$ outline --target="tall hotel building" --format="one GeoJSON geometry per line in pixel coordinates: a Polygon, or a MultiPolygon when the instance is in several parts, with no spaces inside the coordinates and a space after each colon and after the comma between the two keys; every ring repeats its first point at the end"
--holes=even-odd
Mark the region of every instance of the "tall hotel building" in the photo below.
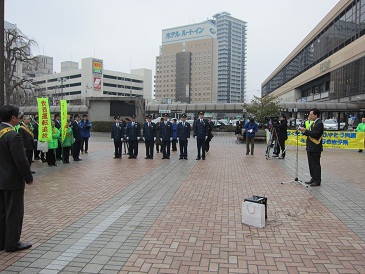
{"type": "Polygon", "coordinates": [[[216,37],[217,33],[217,29],[214,23],[210,21],[163,30],[162,33],[162,45],[160,48],[160,54],[156,58],[155,95],[155,99],[164,103],[178,102],[185,103],[215,103],[217,99],[217,41],[216,37]]]}
{"type": "Polygon", "coordinates": [[[218,94],[217,103],[240,103],[245,101],[246,75],[246,22],[232,17],[230,13],[226,12],[215,14],[213,17],[217,27],[218,55],[218,94]]]}
{"type": "Polygon", "coordinates": [[[365,102],[365,0],[341,0],[335,6],[273,72],[268,77],[262,84],[262,97],[270,94],[278,97],[284,102],[365,102]]]}

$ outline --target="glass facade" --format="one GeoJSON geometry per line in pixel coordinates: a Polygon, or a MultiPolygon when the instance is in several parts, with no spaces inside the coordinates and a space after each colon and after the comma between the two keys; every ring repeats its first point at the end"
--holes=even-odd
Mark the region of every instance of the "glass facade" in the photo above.
{"type": "Polygon", "coordinates": [[[284,67],[262,87],[262,96],[265,96],[312,67],[365,34],[365,0],[354,0],[346,9],[322,30],[320,34],[316,37],[284,67]]]}

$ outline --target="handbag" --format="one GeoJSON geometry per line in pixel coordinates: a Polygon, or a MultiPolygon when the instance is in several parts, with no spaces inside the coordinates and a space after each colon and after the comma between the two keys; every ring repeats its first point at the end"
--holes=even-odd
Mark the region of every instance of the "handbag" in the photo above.
{"type": "Polygon", "coordinates": [[[37,143],[37,150],[44,152],[48,152],[48,142],[42,142],[38,140],[37,143]]]}
{"type": "Polygon", "coordinates": [[[242,223],[245,224],[257,227],[262,228],[265,226],[265,205],[263,204],[246,201],[245,200],[242,204],[242,223]]]}

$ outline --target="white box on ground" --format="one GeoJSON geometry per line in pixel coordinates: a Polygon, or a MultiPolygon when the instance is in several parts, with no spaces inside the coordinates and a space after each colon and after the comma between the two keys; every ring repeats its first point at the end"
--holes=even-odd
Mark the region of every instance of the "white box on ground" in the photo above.
{"type": "Polygon", "coordinates": [[[245,200],[242,204],[242,223],[245,224],[257,227],[262,228],[265,226],[265,205],[263,204],[250,202],[245,200]]]}

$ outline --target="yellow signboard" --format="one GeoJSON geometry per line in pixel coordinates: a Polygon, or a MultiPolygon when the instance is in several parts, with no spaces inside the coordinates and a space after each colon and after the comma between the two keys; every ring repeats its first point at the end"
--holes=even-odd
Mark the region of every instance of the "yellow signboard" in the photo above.
{"type": "Polygon", "coordinates": [[[67,101],[65,100],[61,100],[60,103],[61,120],[62,138],[62,142],[63,142],[66,136],[67,130],[67,126],[66,128],[67,122],[67,116],[68,118],[67,111],[67,101]]]}
{"type": "Polygon", "coordinates": [[[94,73],[102,74],[102,61],[98,60],[93,60],[92,66],[93,68],[93,73],[96,74],[94,73]]]}
{"type": "Polygon", "coordinates": [[[37,98],[38,109],[39,125],[38,140],[42,142],[52,141],[52,126],[50,116],[50,111],[48,98],[37,98]]]}

